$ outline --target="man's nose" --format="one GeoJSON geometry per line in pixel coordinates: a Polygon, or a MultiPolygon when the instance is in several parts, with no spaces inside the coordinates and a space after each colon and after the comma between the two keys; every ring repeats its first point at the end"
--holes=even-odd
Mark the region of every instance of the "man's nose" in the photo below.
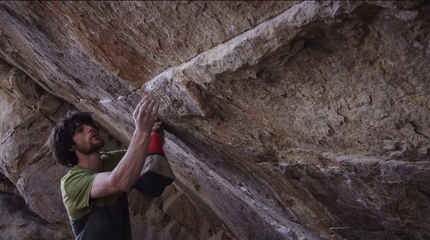
{"type": "Polygon", "coordinates": [[[86,124],[87,130],[90,134],[91,133],[94,131],[94,127],[87,125],[86,124]]]}

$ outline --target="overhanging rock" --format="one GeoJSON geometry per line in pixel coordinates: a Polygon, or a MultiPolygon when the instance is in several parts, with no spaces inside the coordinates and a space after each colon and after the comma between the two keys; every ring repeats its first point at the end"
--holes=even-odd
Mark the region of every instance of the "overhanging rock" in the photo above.
{"type": "MultiPolygon", "coordinates": [[[[429,4],[424,2],[351,2],[347,1],[259,2],[46,2],[0,2],[0,56],[8,63],[22,70],[46,91],[82,110],[92,112],[99,123],[123,145],[127,145],[133,130],[131,115],[136,104],[144,94],[152,93],[161,99],[160,116],[166,126],[166,152],[178,177],[176,185],[214,226],[218,226],[231,236],[240,239],[336,239],[403,238],[426,239],[430,226],[427,216],[430,212],[429,164],[430,128],[427,122],[430,116],[429,55],[429,4]]],[[[172,222],[147,201],[141,200],[136,216],[142,224],[157,222],[155,229],[166,229],[162,234],[150,236],[192,236],[201,238],[220,235],[220,228],[207,235],[172,222]],[[150,216],[150,221],[140,216],[150,216]]],[[[2,171],[16,184],[22,166],[10,160],[7,170],[2,171]]],[[[10,126],[1,132],[5,137],[10,131],[10,126]]]]}

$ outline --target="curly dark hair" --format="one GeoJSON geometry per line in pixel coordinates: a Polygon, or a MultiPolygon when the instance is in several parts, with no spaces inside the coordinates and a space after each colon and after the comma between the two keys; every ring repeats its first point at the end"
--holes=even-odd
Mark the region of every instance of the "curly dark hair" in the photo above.
{"type": "Polygon", "coordinates": [[[84,124],[92,126],[96,128],[92,116],[88,113],[77,111],[69,111],[66,116],[60,119],[52,131],[49,138],[49,144],[54,156],[55,160],[62,165],[72,167],[78,164],[78,159],[76,155],[73,151],[70,151],[70,148],[74,146],[73,136],[76,129],[78,125],[84,124]]]}

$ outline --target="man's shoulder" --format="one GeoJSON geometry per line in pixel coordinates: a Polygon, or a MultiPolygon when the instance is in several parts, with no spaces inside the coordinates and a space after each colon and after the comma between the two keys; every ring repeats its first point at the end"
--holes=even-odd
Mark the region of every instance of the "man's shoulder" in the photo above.
{"type": "Polygon", "coordinates": [[[125,154],[126,150],[114,150],[116,151],[102,152],[101,151],[101,156],[103,168],[104,171],[112,171],[123,157],[125,154]]]}
{"type": "Polygon", "coordinates": [[[88,169],[87,169],[80,167],[76,167],[76,166],[71,169],[61,178],[61,182],[63,182],[83,175],[91,174],[95,173],[95,171],[88,169]]]}
{"type": "Polygon", "coordinates": [[[63,191],[70,187],[68,186],[73,186],[75,185],[84,179],[89,178],[87,177],[92,178],[92,176],[97,172],[88,169],[76,167],[75,167],[71,169],[60,179],[61,185],[61,190],[63,191]]]}
{"type": "Polygon", "coordinates": [[[121,157],[125,154],[126,150],[127,149],[119,149],[121,150],[105,151],[100,152],[101,157],[102,159],[105,158],[112,158],[121,157]]]}

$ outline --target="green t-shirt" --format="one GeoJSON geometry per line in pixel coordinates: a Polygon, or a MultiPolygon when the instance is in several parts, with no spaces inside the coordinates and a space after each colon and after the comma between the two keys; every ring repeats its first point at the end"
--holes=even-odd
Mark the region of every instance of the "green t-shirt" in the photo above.
{"type": "Polygon", "coordinates": [[[99,171],[94,171],[76,166],[69,171],[61,180],[61,190],[64,204],[67,210],[76,239],[83,240],[89,239],[93,240],[102,239],[112,239],[119,240],[131,239],[131,232],[127,197],[127,193],[120,193],[101,198],[90,198],[90,193],[94,179],[97,173],[102,172],[112,171],[124,155],[126,150],[117,150],[119,151],[105,152],[101,152],[102,164],[102,169],[99,171]]]}

